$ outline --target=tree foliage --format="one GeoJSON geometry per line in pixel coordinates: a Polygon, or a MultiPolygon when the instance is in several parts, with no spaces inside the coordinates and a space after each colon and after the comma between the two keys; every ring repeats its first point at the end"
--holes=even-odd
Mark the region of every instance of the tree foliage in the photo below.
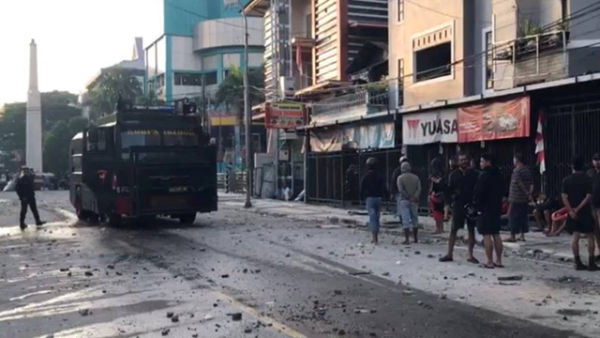
{"type": "MultiPolygon", "coordinates": [[[[60,169],[66,167],[67,163],[67,158],[58,156],[55,151],[46,155],[46,141],[55,142],[50,134],[60,134],[62,126],[54,131],[56,124],[65,124],[69,126],[72,120],[77,119],[81,114],[81,109],[77,107],[77,95],[66,92],[52,91],[54,92],[41,93],[43,145],[44,153],[44,169],[62,175],[62,172],[54,171],[56,168],[60,169]]],[[[26,103],[4,104],[4,113],[0,118],[0,152],[8,154],[20,153],[23,161],[25,157],[26,139],[26,103]]],[[[64,139],[68,136],[64,134],[57,145],[50,146],[65,151],[69,146],[69,140],[64,139]]],[[[21,163],[12,162],[13,156],[3,157],[6,166],[14,171],[21,163]]],[[[81,126],[81,122],[78,122],[77,126],[81,126]]],[[[66,128],[61,131],[66,133],[66,128]]]]}
{"type": "Polygon", "coordinates": [[[106,114],[112,113],[119,98],[129,101],[134,102],[140,99],[143,95],[141,84],[135,76],[133,76],[130,70],[119,68],[110,68],[102,71],[102,73],[85,95],[84,105],[89,106],[91,118],[97,117],[106,114]]]}
{"type": "MultiPolygon", "coordinates": [[[[221,82],[215,95],[215,100],[217,104],[223,104],[233,109],[239,114],[243,113],[244,103],[243,92],[244,88],[243,83],[243,73],[239,67],[231,68],[226,78],[221,82]]],[[[250,89],[249,94],[250,105],[252,106],[264,101],[264,94],[262,90],[264,86],[264,74],[262,68],[250,68],[248,74],[248,80],[250,89]]]]}
{"type": "Polygon", "coordinates": [[[87,119],[80,117],[75,117],[65,121],[59,121],[54,124],[51,129],[46,132],[44,139],[44,145],[43,149],[44,159],[44,171],[54,173],[57,177],[61,177],[70,171],[69,164],[69,147],[71,138],[76,134],[84,129],[87,125],[87,119]]]}

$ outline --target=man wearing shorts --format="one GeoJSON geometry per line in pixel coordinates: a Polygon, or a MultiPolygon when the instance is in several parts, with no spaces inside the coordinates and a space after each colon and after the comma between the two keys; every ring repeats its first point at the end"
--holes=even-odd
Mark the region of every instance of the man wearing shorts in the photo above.
{"type": "Polygon", "coordinates": [[[452,215],[452,225],[449,240],[447,254],[439,259],[440,262],[449,262],[453,261],[453,252],[456,240],[458,230],[463,229],[466,222],[468,233],[468,257],[467,261],[476,264],[480,262],[473,256],[473,252],[475,243],[475,221],[467,219],[466,215],[465,206],[471,203],[473,198],[473,191],[478,177],[478,173],[469,167],[470,163],[470,157],[462,152],[458,157],[459,167],[449,174],[448,183],[448,190],[451,201],[452,215]]]}
{"type": "Polygon", "coordinates": [[[477,211],[477,226],[478,232],[484,236],[484,244],[487,261],[484,268],[502,268],[502,255],[503,247],[502,240],[500,236],[500,221],[502,210],[502,178],[499,169],[494,165],[494,161],[492,155],[488,154],[481,155],[481,164],[482,172],[475,186],[473,203],[477,211]],[[496,255],[496,261],[493,260],[493,256],[494,250],[496,255]]]}
{"type": "Polygon", "coordinates": [[[577,157],[573,159],[572,168],[572,174],[568,176],[563,180],[562,187],[562,200],[569,213],[566,225],[566,229],[573,237],[571,245],[574,257],[575,265],[575,270],[587,270],[594,271],[598,269],[594,259],[595,247],[594,230],[597,225],[593,217],[591,204],[592,198],[592,179],[583,172],[584,162],[582,158],[577,157]],[[582,234],[586,234],[588,241],[589,265],[587,266],[582,263],[579,254],[579,241],[582,234]]]}

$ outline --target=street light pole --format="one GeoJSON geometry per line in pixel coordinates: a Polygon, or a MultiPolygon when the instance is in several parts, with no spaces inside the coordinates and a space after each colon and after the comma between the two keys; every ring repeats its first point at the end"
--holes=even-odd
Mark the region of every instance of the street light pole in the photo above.
{"type": "Polygon", "coordinates": [[[252,207],[251,199],[252,185],[252,174],[253,176],[251,153],[251,121],[252,121],[250,109],[249,94],[248,67],[248,40],[249,38],[247,17],[242,8],[242,14],[244,22],[244,66],[243,75],[244,97],[245,134],[246,154],[246,199],[244,207],[248,208],[252,207]]]}

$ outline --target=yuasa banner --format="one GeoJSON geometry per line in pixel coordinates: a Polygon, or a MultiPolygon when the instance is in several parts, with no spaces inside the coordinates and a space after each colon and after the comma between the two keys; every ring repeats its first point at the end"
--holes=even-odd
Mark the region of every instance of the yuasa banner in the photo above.
{"type": "Polygon", "coordinates": [[[503,100],[484,104],[469,106],[458,109],[458,122],[459,127],[458,136],[458,141],[462,143],[514,138],[526,137],[530,136],[530,98],[527,96],[519,98],[503,100]]]}
{"type": "Polygon", "coordinates": [[[446,109],[437,111],[422,113],[403,115],[402,138],[404,145],[420,145],[434,143],[456,143],[458,139],[457,111],[454,109],[446,109]]]}
{"type": "Polygon", "coordinates": [[[288,102],[279,102],[275,103],[266,103],[265,122],[265,127],[268,129],[294,129],[305,124],[305,120],[304,107],[302,103],[288,102]]]}

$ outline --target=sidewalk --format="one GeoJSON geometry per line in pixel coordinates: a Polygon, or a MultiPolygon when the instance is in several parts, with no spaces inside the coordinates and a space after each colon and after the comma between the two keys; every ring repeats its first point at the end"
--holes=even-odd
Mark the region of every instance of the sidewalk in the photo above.
{"type": "MultiPolygon", "coordinates": [[[[286,218],[308,222],[314,222],[317,227],[324,228],[337,228],[341,227],[366,229],[368,218],[366,211],[350,210],[323,205],[267,199],[252,199],[253,207],[251,211],[260,214],[286,218]]],[[[572,262],[572,255],[570,247],[570,236],[563,234],[559,237],[548,237],[540,232],[531,232],[526,235],[526,242],[518,242],[514,243],[504,242],[505,250],[517,255],[538,260],[554,260],[564,262],[572,262]]],[[[421,233],[421,238],[428,238],[439,241],[447,241],[449,235],[448,230],[450,226],[448,222],[444,226],[446,232],[442,234],[433,234],[434,222],[433,217],[421,216],[419,220],[424,229],[421,233]]],[[[385,233],[400,234],[400,224],[396,216],[391,211],[384,211],[381,218],[382,230],[385,233]]],[[[219,199],[221,204],[243,207],[245,196],[240,194],[226,193],[219,192],[219,199]]],[[[583,240],[581,250],[585,252],[587,246],[583,240]]],[[[503,237],[507,237],[509,233],[503,233],[503,237]]]]}

